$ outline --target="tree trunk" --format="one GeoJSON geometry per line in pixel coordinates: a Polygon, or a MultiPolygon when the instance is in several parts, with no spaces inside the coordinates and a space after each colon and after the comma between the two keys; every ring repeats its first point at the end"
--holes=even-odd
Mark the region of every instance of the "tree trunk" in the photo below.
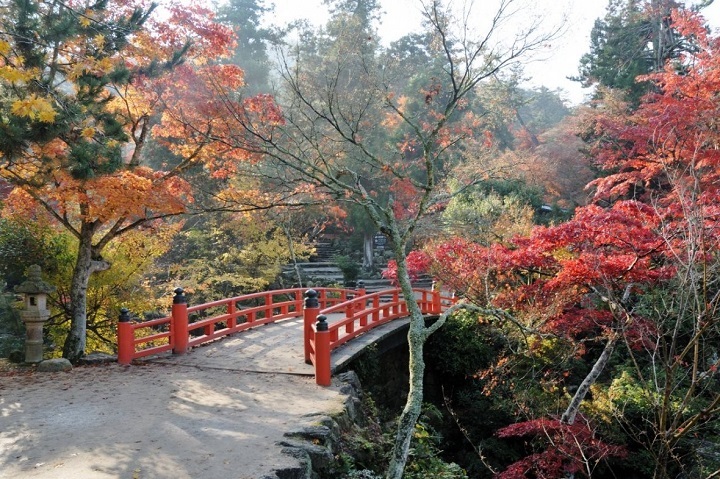
{"type": "Polygon", "coordinates": [[[363,237],[363,268],[368,269],[372,268],[374,263],[373,252],[373,246],[374,234],[366,232],[363,237]]]}
{"type": "Polygon", "coordinates": [[[283,223],[282,226],[288,242],[288,247],[291,259],[298,283],[298,287],[303,288],[302,276],[295,252],[293,239],[289,229],[285,223],[283,223]]]}
{"type": "MultiPolygon", "coordinates": [[[[606,344],[604,349],[591,370],[578,388],[569,405],[561,417],[561,422],[570,425],[574,424],[577,415],[581,404],[590,388],[595,382],[606,366],[612,354],[617,338],[612,336],[606,344]]],[[[575,473],[565,475],[565,479],[575,479],[575,473]]]]}
{"type": "Polygon", "coordinates": [[[386,476],[387,479],[401,479],[405,468],[416,423],[421,413],[424,392],[423,385],[425,366],[423,350],[427,335],[424,318],[414,297],[404,257],[396,253],[397,261],[397,278],[406,301],[410,317],[410,326],[408,335],[409,355],[409,372],[410,376],[408,398],[399,419],[398,428],[390,462],[386,476]]]}
{"type": "Polygon", "coordinates": [[[566,410],[561,417],[561,422],[572,425],[579,411],[580,406],[590,388],[595,382],[606,366],[612,354],[617,338],[611,337],[606,344],[606,346],[588,374],[578,388],[566,410]]]}
{"type": "Polygon", "coordinates": [[[74,363],[78,361],[85,353],[87,330],[87,291],[90,277],[93,272],[108,269],[110,265],[103,261],[93,260],[93,241],[94,225],[87,223],[82,223],[78,247],[77,258],[71,282],[70,295],[70,301],[71,319],[70,330],[66,338],[63,349],[63,357],[74,363]]]}

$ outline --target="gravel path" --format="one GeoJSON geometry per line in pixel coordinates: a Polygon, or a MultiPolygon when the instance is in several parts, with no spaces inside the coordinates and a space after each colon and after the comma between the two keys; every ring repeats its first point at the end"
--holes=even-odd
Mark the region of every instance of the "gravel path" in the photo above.
{"type": "Polygon", "coordinates": [[[139,365],[123,366],[115,364],[77,367],[70,372],[50,373],[0,371],[0,478],[85,479],[117,478],[138,479],[244,479],[275,478],[273,471],[298,466],[298,461],[282,453],[278,443],[286,432],[314,422],[319,416],[341,412],[346,398],[336,387],[324,388],[317,386],[301,359],[301,344],[283,345],[282,340],[270,337],[289,327],[286,323],[262,327],[269,336],[251,338],[242,334],[195,349],[185,356],[165,356],[139,365]],[[271,355],[256,346],[259,340],[280,353],[271,355]]]}

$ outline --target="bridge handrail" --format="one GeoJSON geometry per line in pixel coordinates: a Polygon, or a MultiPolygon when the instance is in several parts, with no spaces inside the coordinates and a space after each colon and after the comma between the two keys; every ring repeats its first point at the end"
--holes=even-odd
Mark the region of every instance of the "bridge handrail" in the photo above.
{"type": "MultiPolygon", "coordinates": [[[[321,310],[319,314],[326,315],[341,312],[346,314],[345,318],[328,325],[331,351],[342,345],[348,341],[370,330],[395,319],[407,316],[408,312],[406,303],[399,288],[393,288],[357,297],[321,310]],[[392,300],[383,302],[380,298],[392,296],[392,300]],[[367,309],[367,304],[372,300],[372,306],[367,309]]],[[[438,315],[447,308],[450,297],[444,297],[438,292],[434,292],[426,289],[414,288],[414,292],[422,313],[426,315],[431,314],[438,315]]]]}
{"type": "MultiPolygon", "coordinates": [[[[357,297],[321,310],[315,314],[315,318],[321,318],[320,322],[309,325],[306,318],[305,336],[306,361],[315,366],[317,384],[330,385],[331,372],[330,353],[337,348],[354,338],[388,322],[408,315],[407,305],[399,287],[357,297]],[[328,324],[323,321],[331,313],[344,313],[346,317],[328,324]],[[390,300],[380,300],[389,296],[390,300]]],[[[454,297],[444,295],[439,291],[423,289],[412,289],[423,315],[438,315],[450,307],[455,301],[454,297]]]]}
{"type": "MultiPolygon", "coordinates": [[[[173,311],[170,315],[148,321],[127,321],[118,323],[118,362],[122,364],[130,364],[132,360],[169,351],[178,354],[182,354],[192,347],[241,331],[264,324],[302,316],[303,296],[307,288],[292,288],[252,293],[196,305],[177,308],[177,312],[174,304],[173,311]],[[239,303],[263,299],[263,304],[252,306],[244,306],[239,303]],[[201,315],[209,313],[211,315],[191,323],[190,314],[201,315]],[[219,314],[213,314],[210,310],[224,307],[225,311],[219,314]],[[283,297],[276,302],[276,297],[283,297]]],[[[343,288],[316,288],[320,305],[326,307],[341,303],[359,294],[356,290],[343,288]]]]}
{"type": "MultiPolygon", "coordinates": [[[[183,354],[192,347],[244,330],[285,319],[304,316],[305,361],[315,366],[316,383],[329,386],[331,377],[330,352],[356,337],[392,320],[407,316],[408,312],[407,305],[398,287],[369,294],[362,289],[328,288],[318,288],[311,290],[293,288],[247,294],[193,306],[187,306],[182,289],[177,289],[173,304],[172,313],[168,316],[144,322],[133,322],[124,311],[118,324],[118,363],[129,364],[135,359],[150,355],[171,351],[175,354],[183,354]],[[346,317],[331,324],[315,322],[319,316],[343,311],[346,317]],[[209,316],[190,323],[190,314],[209,316]],[[262,300],[262,305],[244,305],[239,303],[262,300]],[[312,297],[314,305],[310,308],[307,301],[312,297]],[[307,293],[304,310],[302,297],[307,293]],[[222,312],[212,311],[219,308],[222,312]]],[[[432,290],[414,289],[414,294],[422,313],[426,315],[439,315],[455,302],[455,298],[432,290]]]]}
{"type": "Polygon", "coordinates": [[[328,331],[330,338],[330,352],[354,338],[382,324],[407,315],[406,303],[400,300],[400,290],[396,288],[378,292],[358,298],[352,299],[321,311],[320,314],[330,314],[336,312],[344,312],[347,317],[328,325],[328,331]],[[392,294],[392,300],[383,302],[382,298],[392,294]],[[367,309],[367,302],[372,301],[371,307],[367,309]]]}

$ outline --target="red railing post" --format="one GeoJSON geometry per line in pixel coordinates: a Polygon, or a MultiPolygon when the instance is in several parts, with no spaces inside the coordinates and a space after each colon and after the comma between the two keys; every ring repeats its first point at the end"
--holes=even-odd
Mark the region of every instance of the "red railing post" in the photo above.
{"type": "Polygon", "coordinates": [[[366,295],[366,292],[363,280],[358,280],[357,283],[357,296],[361,297],[366,295]]]}
{"type": "Polygon", "coordinates": [[[376,322],[380,320],[380,299],[379,295],[376,294],[373,298],[373,305],[372,322],[376,322]]]}
{"type": "Polygon", "coordinates": [[[131,321],[128,308],[121,308],[117,329],[117,333],[118,351],[117,360],[119,364],[127,365],[131,364],[135,352],[134,337],[134,330],[131,321]]]}
{"type": "Polygon", "coordinates": [[[433,313],[436,314],[440,315],[442,312],[441,298],[441,294],[439,290],[433,290],[432,293],[433,309],[433,313]]]}
{"type": "Polygon", "coordinates": [[[227,323],[227,327],[230,329],[234,329],[237,325],[236,305],[235,301],[230,301],[227,308],[227,312],[230,316],[227,323]]]}
{"type": "Polygon", "coordinates": [[[304,346],[305,364],[311,364],[311,340],[313,333],[313,327],[317,319],[320,308],[319,309],[318,292],[312,289],[308,289],[305,294],[305,299],[303,315],[304,319],[304,346]]]}
{"type": "MultiPolygon", "coordinates": [[[[356,294],[356,298],[360,298],[366,296],[366,291],[364,285],[364,280],[358,280],[356,289],[357,293],[356,294]]],[[[356,301],[356,309],[358,312],[364,310],[366,307],[366,301],[356,301]]]]}
{"type": "Polygon", "coordinates": [[[297,289],[294,294],[295,294],[295,299],[294,310],[297,312],[301,311],[304,307],[304,292],[299,289],[297,289]]]}
{"type": "Polygon", "coordinates": [[[265,309],[265,317],[264,319],[268,320],[274,316],[274,310],[273,305],[274,305],[273,301],[273,297],[272,293],[268,293],[270,294],[266,294],[264,299],[266,308],[265,309]]]}
{"type": "Polygon", "coordinates": [[[317,323],[315,329],[315,370],[316,384],[323,386],[331,386],[330,345],[330,335],[328,330],[327,317],[320,314],[317,318],[317,323]]]}
{"type": "Polygon", "coordinates": [[[188,351],[189,339],[188,325],[189,323],[186,298],[185,298],[183,289],[178,287],[174,291],[175,295],[173,299],[171,318],[171,339],[173,346],[172,354],[184,354],[188,351]]]}

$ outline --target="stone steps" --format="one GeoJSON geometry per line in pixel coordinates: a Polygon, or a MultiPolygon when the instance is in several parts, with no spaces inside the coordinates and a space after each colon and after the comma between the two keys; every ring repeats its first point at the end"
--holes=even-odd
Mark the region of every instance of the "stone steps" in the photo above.
{"type": "Polygon", "coordinates": [[[316,242],[311,245],[315,248],[315,253],[310,257],[310,261],[315,263],[322,262],[327,262],[332,261],[333,257],[337,256],[339,252],[338,248],[334,246],[329,242],[316,242]]]}
{"type": "MultiPolygon", "coordinates": [[[[336,264],[331,262],[304,262],[297,264],[303,278],[303,283],[311,283],[315,285],[334,284],[342,285],[344,281],[343,273],[336,264]]],[[[366,291],[370,293],[387,289],[392,288],[393,284],[390,280],[382,278],[367,279],[361,276],[358,280],[362,280],[366,291]]],[[[413,286],[417,288],[430,288],[432,284],[432,278],[428,276],[423,276],[413,281],[413,286]]],[[[296,272],[293,265],[284,265],[282,274],[286,278],[293,281],[296,277],[296,272]]]]}
{"type": "MultiPolygon", "coordinates": [[[[298,263],[297,266],[303,279],[303,283],[324,284],[343,284],[343,275],[341,270],[334,263],[328,262],[305,262],[303,263],[298,263]]],[[[290,264],[283,267],[282,273],[285,278],[295,280],[297,275],[294,265],[290,264]]]]}

